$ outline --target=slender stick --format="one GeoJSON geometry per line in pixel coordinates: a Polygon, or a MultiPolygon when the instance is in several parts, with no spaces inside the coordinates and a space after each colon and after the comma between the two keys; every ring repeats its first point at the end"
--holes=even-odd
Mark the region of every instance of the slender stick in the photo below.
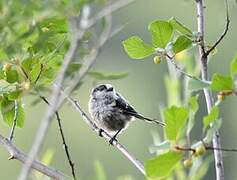
{"type": "Polygon", "coordinates": [[[13,139],[16,126],[17,122],[18,112],[18,104],[16,99],[14,102],[14,106],[15,110],[14,108],[15,111],[13,121],[13,123],[9,137],[9,140],[12,141],[13,139]]]}
{"type": "Polygon", "coordinates": [[[177,71],[178,71],[185,76],[191,79],[198,80],[199,81],[203,81],[197,77],[190,74],[189,74],[182,69],[175,61],[173,58],[174,57],[167,56],[171,63],[173,64],[177,71]]]}
{"type": "MultiPolygon", "coordinates": [[[[196,0],[197,10],[198,31],[200,34],[199,54],[201,62],[201,66],[202,80],[207,81],[208,81],[208,72],[207,61],[207,57],[205,54],[204,32],[204,9],[203,0],[196,0]]],[[[224,168],[223,163],[222,152],[220,151],[214,150],[215,167],[216,173],[216,179],[219,180],[224,180],[224,168]]],[[[208,113],[210,113],[213,105],[213,101],[211,92],[208,89],[204,89],[204,93],[206,101],[207,109],[208,113]]],[[[212,141],[214,147],[221,149],[220,136],[218,131],[216,131],[212,141]]]]}
{"type": "MultiPolygon", "coordinates": [[[[61,119],[58,111],[55,111],[56,118],[58,123],[58,128],[59,126],[60,133],[62,140],[63,145],[65,149],[66,155],[69,163],[69,167],[70,166],[73,178],[74,180],[78,179],[76,177],[75,170],[75,166],[70,155],[68,146],[67,145],[63,130],[62,128],[61,119]]],[[[50,105],[47,99],[43,96],[39,95],[42,100],[48,105],[50,105]]]]}
{"type": "Polygon", "coordinates": [[[225,0],[226,12],[226,23],[225,28],[223,32],[219,37],[212,47],[208,50],[206,51],[205,56],[208,56],[218,45],[223,40],[227,33],[229,29],[230,22],[229,13],[228,3],[227,0],[225,0]]]}
{"type": "MultiPolygon", "coordinates": [[[[24,153],[22,152],[15,146],[6,138],[1,135],[0,136],[0,144],[8,151],[10,155],[9,160],[14,159],[15,159],[23,163],[23,164],[26,163],[28,156],[24,153]]],[[[32,164],[32,168],[45,175],[52,178],[53,179],[57,179],[59,180],[64,179],[64,174],[59,171],[58,171],[43,164],[38,161],[34,160],[32,164]]]]}
{"type": "MultiPolygon", "coordinates": [[[[237,149],[235,148],[218,148],[206,145],[205,143],[204,145],[205,149],[208,150],[215,150],[219,151],[232,152],[237,152],[237,149]]],[[[196,151],[196,149],[189,147],[175,146],[174,148],[181,151],[192,151],[194,154],[196,151]]]]}

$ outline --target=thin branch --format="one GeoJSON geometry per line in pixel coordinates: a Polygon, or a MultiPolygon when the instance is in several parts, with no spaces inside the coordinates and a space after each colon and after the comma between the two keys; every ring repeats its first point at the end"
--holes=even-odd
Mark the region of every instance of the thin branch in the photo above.
{"type": "MultiPolygon", "coordinates": [[[[78,179],[76,177],[75,170],[75,166],[70,155],[68,146],[67,145],[63,130],[62,128],[61,119],[58,111],[55,111],[56,118],[58,123],[58,128],[59,126],[60,133],[62,140],[63,145],[65,149],[65,152],[69,163],[70,169],[71,167],[71,172],[74,180],[78,179]]],[[[50,106],[49,102],[48,101],[44,96],[40,95],[39,95],[42,100],[48,105],[50,106]]]]}
{"type": "Polygon", "coordinates": [[[14,102],[14,105],[15,109],[13,110],[15,110],[14,114],[13,123],[9,137],[9,141],[12,141],[13,139],[16,126],[17,122],[18,114],[18,104],[16,99],[14,102]]]}
{"type": "Polygon", "coordinates": [[[173,58],[167,55],[168,58],[172,64],[173,64],[177,71],[178,71],[185,76],[190,78],[193,79],[200,81],[204,81],[199,78],[190,74],[189,74],[186,72],[175,62],[173,58]]]}
{"type": "MultiPolygon", "coordinates": [[[[0,144],[9,152],[10,156],[9,160],[14,159],[15,159],[23,163],[26,163],[28,156],[24,153],[22,152],[16,147],[6,138],[1,135],[0,136],[0,144]]],[[[58,171],[43,164],[38,161],[34,160],[32,164],[32,168],[45,175],[54,179],[58,179],[59,180],[64,179],[64,174],[59,171],[58,171]]]]}
{"type": "Polygon", "coordinates": [[[43,69],[43,64],[40,64],[40,71],[34,83],[36,84],[38,81],[42,73],[43,69]]]}
{"type": "Polygon", "coordinates": [[[194,153],[197,151],[193,148],[189,147],[187,147],[175,146],[175,149],[181,151],[192,151],[194,153]]]}
{"type": "MultiPolygon", "coordinates": [[[[97,126],[89,117],[82,109],[78,101],[75,100],[68,96],[65,92],[61,90],[61,92],[65,98],[66,98],[68,102],[70,102],[73,106],[81,115],[83,119],[90,127],[93,130],[99,134],[100,128],[97,127],[97,126]]],[[[143,164],[139,161],[132,155],[128,152],[124,146],[117,141],[113,141],[113,146],[117,148],[132,164],[144,175],[145,175],[145,170],[143,164]]],[[[104,137],[108,142],[110,141],[112,137],[107,133],[104,131],[101,132],[102,137],[104,137]]]]}
{"type": "Polygon", "coordinates": [[[214,44],[210,49],[206,51],[205,56],[208,56],[220,43],[226,35],[229,29],[230,21],[229,15],[228,0],[225,0],[226,12],[226,23],[225,28],[223,32],[214,44]]]}
{"type": "MultiPolygon", "coordinates": [[[[211,146],[207,146],[209,145],[204,144],[205,149],[208,150],[215,150],[219,151],[232,152],[237,152],[237,149],[235,148],[218,148],[211,146]]],[[[190,151],[194,153],[196,152],[196,149],[189,147],[187,147],[175,146],[175,149],[181,151],[190,151]]]]}
{"type": "MultiPolygon", "coordinates": [[[[204,7],[203,0],[196,0],[197,12],[198,31],[200,35],[199,52],[200,59],[201,63],[201,66],[202,80],[207,81],[208,81],[208,73],[207,58],[208,58],[205,54],[205,50],[204,31],[204,7]]],[[[222,153],[223,152],[214,150],[215,167],[216,173],[216,179],[219,180],[224,180],[224,169],[223,162],[222,153]]],[[[204,88],[204,93],[206,101],[207,108],[208,114],[210,113],[213,105],[213,98],[211,93],[208,89],[204,88]]],[[[220,149],[221,147],[220,136],[218,131],[217,130],[213,137],[212,144],[213,142],[213,147],[219,148],[220,149]]]]}
{"type": "Polygon", "coordinates": [[[237,149],[233,148],[218,148],[210,146],[208,146],[204,147],[208,150],[215,150],[220,151],[233,152],[237,152],[237,149]]]}

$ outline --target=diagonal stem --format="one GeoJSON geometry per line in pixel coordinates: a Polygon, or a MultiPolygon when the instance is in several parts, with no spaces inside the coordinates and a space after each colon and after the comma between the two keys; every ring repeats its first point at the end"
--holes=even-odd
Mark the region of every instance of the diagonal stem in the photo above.
{"type": "MultiPolygon", "coordinates": [[[[60,134],[62,139],[63,147],[64,145],[66,155],[70,166],[72,175],[74,180],[76,180],[75,166],[72,160],[71,155],[70,155],[68,146],[66,142],[65,136],[62,128],[61,119],[58,111],[55,111],[56,118],[58,123],[60,134]]],[[[42,100],[48,105],[50,106],[50,104],[46,98],[47,97],[45,97],[41,95],[39,95],[42,100]]]]}

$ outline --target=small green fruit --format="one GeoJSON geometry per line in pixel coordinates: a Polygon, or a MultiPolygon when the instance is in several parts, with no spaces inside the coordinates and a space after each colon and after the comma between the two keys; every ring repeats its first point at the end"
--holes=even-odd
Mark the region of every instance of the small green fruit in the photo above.
{"type": "Polygon", "coordinates": [[[31,88],[31,83],[28,81],[23,84],[23,88],[26,90],[30,90],[31,88]]]}
{"type": "Polygon", "coordinates": [[[154,63],[156,64],[160,64],[161,62],[161,57],[159,56],[155,56],[153,59],[154,63]]]}
{"type": "Polygon", "coordinates": [[[191,168],[193,164],[193,162],[192,158],[188,158],[190,159],[186,159],[183,163],[185,168],[191,168]]]}
{"type": "Polygon", "coordinates": [[[8,63],[6,63],[5,65],[4,63],[3,70],[4,71],[6,72],[11,70],[12,64],[8,63]]]}
{"type": "Polygon", "coordinates": [[[195,153],[197,156],[202,156],[206,151],[206,147],[205,149],[204,145],[200,145],[200,146],[196,148],[195,153]]]}

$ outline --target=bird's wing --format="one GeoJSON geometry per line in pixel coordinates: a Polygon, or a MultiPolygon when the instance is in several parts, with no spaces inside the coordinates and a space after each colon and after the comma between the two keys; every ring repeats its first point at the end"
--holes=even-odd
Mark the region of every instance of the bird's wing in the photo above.
{"type": "Polygon", "coordinates": [[[117,97],[115,101],[116,102],[115,106],[120,109],[125,113],[129,115],[133,116],[139,119],[144,120],[148,122],[154,122],[163,126],[164,126],[166,125],[162,122],[158,121],[154,119],[152,119],[145,117],[142,115],[136,112],[136,110],[130,105],[129,104],[119,93],[116,93],[117,97]]]}
{"type": "Polygon", "coordinates": [[[124,113],[134,116],[138,114],[132,106],[127,102],[126,101],[119,93],[116,93],[117,99],[116,97],[115,103],[116,101],[116,105],[115,106],[122,110],[124,113]]]}

